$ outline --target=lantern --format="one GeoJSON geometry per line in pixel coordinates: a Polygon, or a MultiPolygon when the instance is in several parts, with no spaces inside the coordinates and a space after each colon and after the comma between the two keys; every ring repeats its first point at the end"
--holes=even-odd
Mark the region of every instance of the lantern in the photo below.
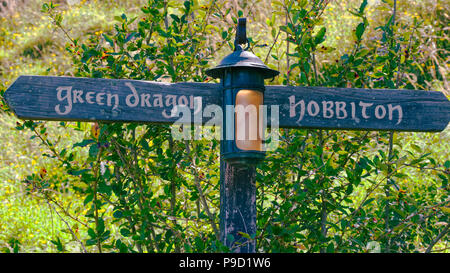
{"type": "Polygon", "coordinates": [[[259,107],[263,105],[264,94],[265,88],[263,80],[277,76],[279,72],[268,67],[256,56],[241,46],[249,44],[246,35],[246,18],[240,18],[238,24],[235,43],[235,48],[234,52],[225,57],[217,67],[206,71],[206,74],[214,78],[220,78],[223,89],[223,99],[224,119],[222,124],[223,128],[223,138],[221,154],[224,160],[233,165],[246,164],[254,164],[262,160],[266,154],[263,150],[264,119],[259,107]]]}

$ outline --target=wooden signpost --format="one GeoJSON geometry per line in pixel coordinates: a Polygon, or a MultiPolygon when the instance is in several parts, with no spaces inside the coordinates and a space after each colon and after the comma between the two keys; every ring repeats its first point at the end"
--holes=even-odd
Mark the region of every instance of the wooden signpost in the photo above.
{"type": "MultiPolygon", "coordinates": [[[[31,120],[85,121],[159,123],[172,124],[180,118],[173,114],[178,107],[184,106],[191,110],[190,122],[200,124],[207,123],[212,117],[203,114],[204,109],[210,105],[225,106],[223,93],[226,85],[209,83],[166,83],[130,80],[37,76],[21,76],[6,90],[4,97],[12,110],[20,119],[31,120]]],[[[265,86],[263,103],[271,110],[274,106],[278,106],[278,126],[284,128],[300,128],[411,131],[423,131],[436,132],[444,130],[450,120],[450,103],[443,93],[430,91],[396,90],[369,90],[365,89],[287,86],[265,86]]],[[[253,237],[256,233],[256,205],[255,166],[251,165],[235,168],[221,159],[220,212],[221,239],[228,247],[235,247],[236,242],[242,243],[241,247],[233,248],[235,252],[255,252],[255,241],[239,236],[241,231],[253,237]]],[[[253,65],[255,69],[265,72],[261,68],[253,65]]]]}
{"type": "MultiPolygon", "coordinates": [[[[161,123],[171,124],[179,119],[179,115],[171,115],[174,107],[184,105],[191,109],[192,115],[202,113],[206,106],[213,105],[222,106],[221,85],[212,83],[169,83],[129,80],[39,76],[21,76],[5,91],[5,99],[16,115],[22,119],[39,120],[126,122],[161,123]]],[[[267,86],[264,96],[264,103],[270,109],[272,105],[279,105],[279,127],[284,128],[346,129],[359,130],[422,131],[438,132],[445,129],[450,119],[450,103],[442,92],[430,91],[404,90],[374,90],[351,88],[301,87],[297,86],[267,86]]],[[[201,115],[203,124],[212,118],[201,115]]],[[[190,120],[195,123],[194,116],[190,120]]]]}

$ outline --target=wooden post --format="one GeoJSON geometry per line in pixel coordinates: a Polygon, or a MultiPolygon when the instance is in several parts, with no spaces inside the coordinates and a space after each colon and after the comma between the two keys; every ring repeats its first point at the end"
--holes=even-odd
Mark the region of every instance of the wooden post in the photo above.
{"type": "Polygon", "coordinates": [[[251,165],[239,168],[226,163],[222,158],[220,164],[220,231],[221,241],[235,253],[254,253],[256,250],[256,240],[250,240],[243,236],[241,232],[245,233],[254,238],[256,234],[256,167],[251,165]]]}

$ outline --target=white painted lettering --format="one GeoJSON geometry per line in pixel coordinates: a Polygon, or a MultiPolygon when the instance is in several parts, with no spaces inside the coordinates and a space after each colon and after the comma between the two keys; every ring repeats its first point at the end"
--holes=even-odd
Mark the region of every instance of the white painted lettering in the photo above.
{"type": "Polygon", "coordinates": [[[382,105],[377,105],[375,108],[375,117],[378,119],[383,119],[385,117],[386,113],[386,108],[382,105]]]}
{"type": "Polygon", "coordinates": [[[336,118],[341,119],[343,119],[347,118],[346,104],[345,102],[335,102],[336,108],[336,118]],[[341,114],[342,112],[342,116],[341,114]]]}
{"type": "Polygon", "coordinates": [[[305,112],[305,104],[304,100],[299,101],[298,103],[295,103],[295,96],[293,95],[289,97],[290,105],[290,117],[295,117],[296,115],[296,108],[299,104],[300,106],[300,115],[298,121],[299,122],[303,119],[305,112]]]}
{"type": "Polygon", "coordinates": [[[361,117],[366,120],[368,119],[375,118],[379,120],[387,119],[396,121],[396,125],[400,124],[403,119],[403,110],[401,105],[389,104],[378,104],[361,101],[355,102],[323,100],[320,104],[314,100],[307,101],[303,100],[297,101],[295,95],[289,96],[289,118],[296,118],[298,123],[303,120],[306,116],[313,117],[320,116],[327,119],[331,119],[334,118],[340,120],[349,118],[359,124],[361,117]],[[346,108],[348,104],[350,108],[346,108]]]}
{"type": "Polygon", "coordinates": [[[313,117],[319,114],[320,110],[320,108],[317,102],[316,102],[312,100],[312,101],[309,102],[307,106],[307,110],[308,114],[309,115],[313,117]],[[312,107],[316,108],[315,109],[315,110],[313,113],[312,107]]]}
{"type": "Polygon", "coordinates": [[[353,120],[357,123],[361,122],[359,121],[361,120],[357,117],[356,116],[356,106],[354,102],[349,103],[351,104],[351,110],[352,120],[353,120]]]}
{"type": "Polygon", "coordinates": [[[163,99],[161,94],[156,94],[152,96],[155,98],[153,102],[153,106],[156,107],[163,107],[163,99]]]}
{"type": "Polygon", "coordinates": [[[71,93],[72,87],[73,86],[66,86],[64,87],[59,87],[55,90],[57,90],[57,97],[58,101],[63,102],[61,101],[66,101],[67,105],[64,106],[64,111],[61,111],[60,107],[60,103],[55,106],[55,110],[57,114],[61,115],[65,115],[71,112],[72,108],[72,101],[71,97],[72,91],[71,93]],[[65,91],[65,93],[63,96],[63,91],[65,91]]]}
{"type": "Polygon", "coordinates": [[[397,110],[398,114],[398,120],[396,124],[397,126],[402,120],[403,116],[402,107],[400,105],[392,106],[392,104],[388,104],[388,114],[389,120],[392,120],[393,118],[393,111],[396,110],[397,110]]]}
{"type": "Polygon", "coordinates": [[[333,101],[322,101],[323,111],[323,117],[326,118],[332,118],[334,113],[333,108],[333,101]]]}
{"type": "Polygon", "coordinates": [[[178,105],[182,106],[181,105],[187,106],[188,105],[188,101],[187,97],[183,95],[184,96],[180,96],[178,99],[178,105]]]}
{"type": "Polygon", "coordinates": [[[104,101],[103,103],[105,93],[97,93],[96,98],[96,103],[99,105],[104,105],[104,101]]]}
{"type": "Polygon", "coordinates": [[[83,95],[83,91],[81,90],[73,90],[73,102],[74,104],[79,102],[80,103],[84,103],[84,101],[81,96],[83,95]]]}
{"type": "Polygon", "coordinates": [[[92,92],[87,92],[85,98],[87,103],[90,104],[94,104],[95,102],[93,101],[94,95],[96,93],[92,92]]]}
{"type": "Polygon", "coordinates": [[[152,95],[148,94],[144,93],[145,94],[141,94],[141,107],[146,107],[144,106],[151,107],[151,104],[149,100],[151,96],[152,95]]]}
{"type": "Polygon", "coordinates": [[[176,96],[174,95],[168,95],[166,96],[165,105],[167,107],[171,107],[169,106],[175,107],[176,105],[176,96]]]}
{"type": "Polygon", "coordinates": [[[368,116],[366,112],[366,108],[370,107],[374,104],[372,103],[365,103],[361,101],[359,102],[359,106],[363,107],[362,108],[362,117],[369,120],[370,116],[368,116]]]}
{"type": "Polygon", "coordinates": [[[118,107],[119,103],[119,98],[118,94],[115,94],[107,93],[107,106],[111,107],[112,105],[112,101],[114,98],[114,107],[111,109],[115,110],[118,107]]]}
{"type": "Polygon", "coordinates": [[[130,107],[136,107],[139,103],[139,97],[137,92],[133,85],[129,82],[126,82],[125,85],[131,89],[132,94],[128,95],[126,98],[126,105],[130,107]],[[132,101],[133,99],[133,103],[132,101]]]}

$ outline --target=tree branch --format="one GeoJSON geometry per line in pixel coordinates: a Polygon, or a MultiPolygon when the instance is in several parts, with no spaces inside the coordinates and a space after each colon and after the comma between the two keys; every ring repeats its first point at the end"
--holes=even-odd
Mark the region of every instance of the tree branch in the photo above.
{"type": "Polygon", "coordinates": [[[426,250],[425,253],[430,253],[435,244],[445,235],[446,235],[449,230],[450,224],[448,223],[446,227],[441,231],[435,239],[434,239],[426,250]]]}

